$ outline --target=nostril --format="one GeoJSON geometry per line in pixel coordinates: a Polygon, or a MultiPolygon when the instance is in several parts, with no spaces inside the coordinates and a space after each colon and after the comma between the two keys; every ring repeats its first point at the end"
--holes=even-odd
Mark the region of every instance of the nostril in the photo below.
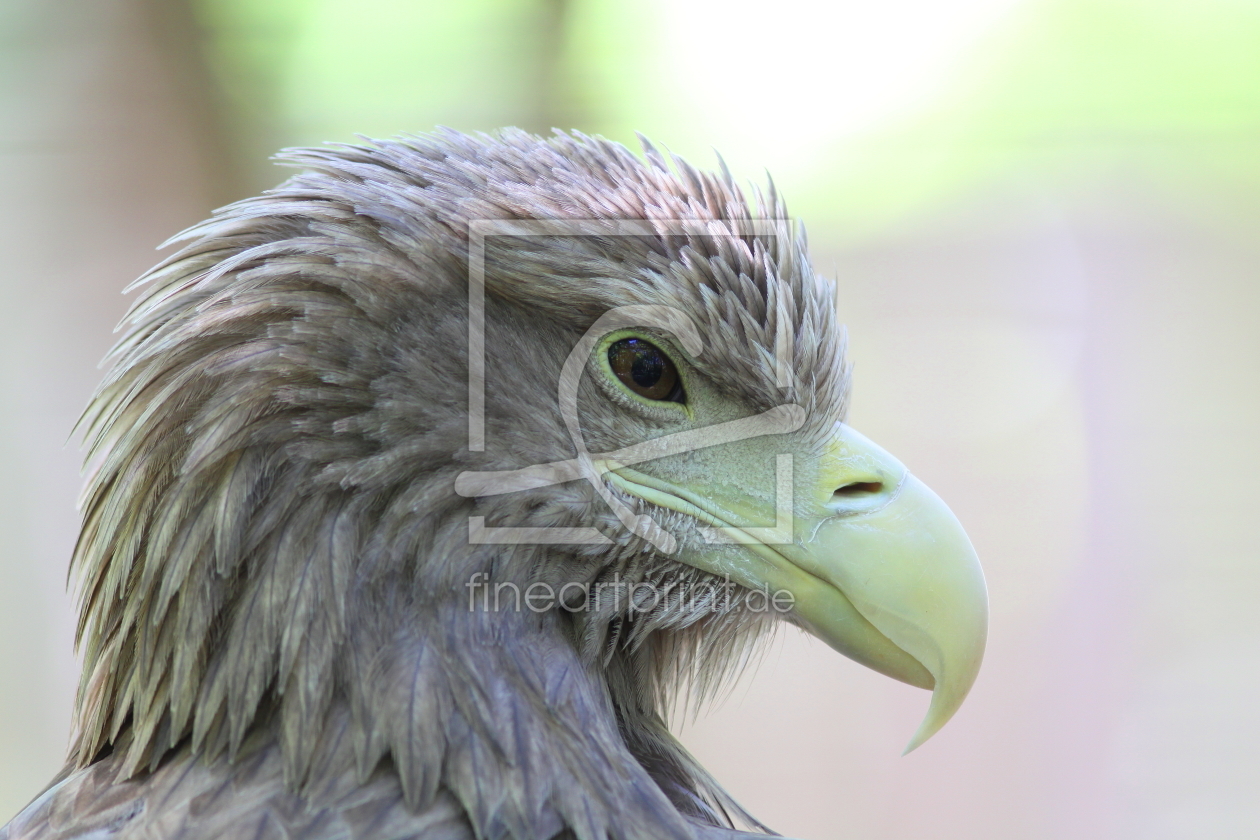
{"type": "Polygon", "coordinates": [[[854,482],[843,486],[833,492],[833,501],[852,500],[881,493],[884,488],[882,482],[874,481],[854,482]]]}
{"type": "Polygon", "coordinates": [[[862,477],[875,480],[849,481],[833,491],[829,502],[826,506],[834,515],[843,516],[868,514],[883,507],[896,495],[897,482],[882,481],[883,475],[873,471],[862,477]]]}

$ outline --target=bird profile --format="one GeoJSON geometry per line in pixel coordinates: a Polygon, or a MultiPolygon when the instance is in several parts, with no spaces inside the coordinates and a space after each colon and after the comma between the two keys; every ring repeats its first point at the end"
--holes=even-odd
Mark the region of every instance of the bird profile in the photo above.
{"type": "Polygon", "coordinates": [[[182,247],[145,275],[105,378],[81,421],[93,468],[82,499],[83,524],[72,562],[82,594],[77,638],[84,660],[68,764],[49,788],[0,832],[0,838],[419,838],[423,840],[613,840],[740,837],[766,831],[670,735],[665,714],[679,696],[709,697],[777,626],[797,625],[863,665],[934,692],[912,749],[946,723],[972,686],[985,647],[985,584],[969,540],[947,507],[896,460],[844,423],[850,383],[832,283],[811,271],[804,236],[773,187],[746,195],[727,171],[704,172],[644,141],[642,158],[613,142],[568,132],[545,139],[510,129],[491,135],[438,134],[289,151],[281,159],[301,171],[270,192],[229,206],[174,239],[182,247]]]}

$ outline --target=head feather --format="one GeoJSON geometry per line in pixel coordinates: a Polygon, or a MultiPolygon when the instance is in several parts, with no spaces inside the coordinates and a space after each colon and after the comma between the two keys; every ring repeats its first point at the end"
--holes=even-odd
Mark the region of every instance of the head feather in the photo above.
{"type": "MultiPolygon", "coordinates": [[[[368,773],[384,760],[397,767],[409,805],[420,808],[441,786],[453,791],[482,831],[494,826],[521,837],[557,818],[587,839],[612,830],[589,807],[657,816],[642,836],[683,835],[677,814],[719,823],[734,805],[672,741],[658,716],[669,690],[686,681],[707,689],[765,625],[738,610],[699,616],[668,604],[634,623],[616,611],[591,611],[576,628],[533,615],[495,626],[464,607],[462,582],[482,568],[527,579],[549,560],[535,549],[496,554],[468,544],[465,521],[473,503],[452,493],[453,476],[477,458],[466,449],[467,276],[470,220],[582,219],[608,223],[609,236],[496,238],[487,244],[487,302],[496,346],[510,362],[501,393],[554,393],[556,358],[603,310],[634,303],[673,305],[691,314],[711,341],[705,375],[756,409],[792,399],[807,406],[820,435],[839,417],[847,385],[829,285],[814,276],[774,186],[751,206],[728,173],[707,174],[644,143],[647,164],[618,144],[573,133],[542,140],[515,130],[489,137],[445,132],[433,136],[291,151],[281,159],[303,171],[263,196],[231,205],[175,239],[183,247],[145,275],[105,379],[81,421],[95,467],[83,496],[83,529],[73,557],[83,592],[78,638],[85,656],[71,760],[82,766],[113,749],[129,774],[155,767],[181,743],[209,759],[236,754],[259,727],[275,727],[291,783],[307,790],[330,772],[368,773]],[[677,810],[665,815],[660,796],[637,799],[588,781],[648,767],[677,810]],[[524,764],[541,763],[546,750],[552,769],[512,783],[492,802],[473,790],[524,764]],[[798,378],[780,383],[772,361],[786,345],[798,378]],[[611,236],[622,219],[647,220],[649,236],[611,236]]],[[[554,406],[530,407],[556,422],[520,429],[518,397],[488,405],[489,421],[512,445],[482,459],[569,457],[554,406]]],[[[555,488],[551,497],[519,499],[504,517],[589,524],[598,505],[579,488],[555,488]]],[[[601,561],[629,579],[703,575],[687,568],[649,563],[642,544],[622,537],[601,561]]]]}

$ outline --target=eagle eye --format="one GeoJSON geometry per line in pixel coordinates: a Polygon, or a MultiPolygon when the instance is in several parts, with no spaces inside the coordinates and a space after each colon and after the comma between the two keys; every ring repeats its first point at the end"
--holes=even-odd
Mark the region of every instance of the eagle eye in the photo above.
{"type": "Polygon", "coordinates": [[[684,402],[681,379],[673,363],[663,351],[647,341],[637,338],[626,338],[609,345],[608,358],[612,371],[624,385],[636,394],[650,400],[684,402]]]}

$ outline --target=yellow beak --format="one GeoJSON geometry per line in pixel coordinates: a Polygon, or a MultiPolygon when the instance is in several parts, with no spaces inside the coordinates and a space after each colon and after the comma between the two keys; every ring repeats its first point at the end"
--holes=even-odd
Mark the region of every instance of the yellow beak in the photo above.
{"type": "Polygon", "coordinates": [[[685,550],[678,559],[757,590],[789,594],[796,620],[841,653],[882,673],[934,692],[928,712],[905,752],[919,746],[946,723],[963,702],[979,671],[987,632],[987,591],[976,553],[957,519],[943,502],[891,455],[846,425],[838,424],[808,488],[779,487],[776,495],[749,489],[742,499],[726,494],[721,503],[690,480],[687,487],[613,463],[607,475],[616,485],[655,504],[688,513],[713,529],[724,542],[740,544],[744,550],[685,550]],[[762,508],[775,495],[786,503],[792,522],[783,529],[732,525],[753,507],[762,508]]]}
{"type": "Polygon", "coordinates": [[[888,453],[847,426],[840,426],[830,443],[815,494],[834,515],[820,522],[804,545],[783,546],[781,550],[802,569],[835,587],[836,595],[798,604],[798,612],[820,638],[845,654],[895,678],[934,690],[928,713],[908,745],[907,753],[924,742],[947,722],[963,702],[979,671],[987,633],[987,589],[976,553],[960,523],[942,500],[888,453]],[[842,597],[880,634],[915,661],[912,667],[868,633],[849,633],[847,609],[836,603],[842,597]]]}

